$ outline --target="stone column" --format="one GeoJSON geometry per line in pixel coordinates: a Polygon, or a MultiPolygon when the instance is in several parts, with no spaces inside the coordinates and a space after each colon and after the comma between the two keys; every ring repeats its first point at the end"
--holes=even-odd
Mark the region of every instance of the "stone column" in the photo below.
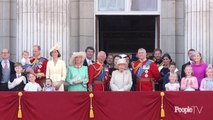
{"type": "Polygon", "coordinates": [[[204,61],[208,63],[212,63],[213,57],[213,13],[213,1],[211,0],[185,0],[185,57],[186,59],[184,60],[187,60],[187,50],[191,48],[193,48],[199,51],[200,51],[203,56],[204,61]]]}
{"type": "Polygon", "coordinates": [[[17,38],[16,51],[19,51],[16,56],[17,60],[21,58],[21,51],[25,50],[29,51],[32,56],[32,46],[37,44],[41,46],[41,55],[45,57],[50,58],[49,51],[54,45],[57,42],[61,43],[61,49],[62,59],[68,62],[70,57],[70,37],[71,23],[70,19],[71,11],[70,0],[17,0],[17,38]]]}
{"type": "Polygon", "coordinates": [[[10,46],[10,9],[11,11],[10,6],[10,1],[8,0],[0,0],[0,50],[1,52],[2,48],[8,48],[9,50],[10,46]]]}

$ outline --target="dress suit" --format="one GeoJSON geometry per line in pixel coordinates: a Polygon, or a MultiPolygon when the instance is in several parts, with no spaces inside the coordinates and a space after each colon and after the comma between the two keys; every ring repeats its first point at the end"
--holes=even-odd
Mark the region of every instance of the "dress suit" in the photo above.
{"type": "MultiPolygon", "coordinates": [[[[2,72],[4,68],[3,69],[2,63],[0,66],[0,91],[8,91],[8,82],[4,83],[2,83],[2,79],[3,75],[2,72]]],[[[11,61],[9,61],[10,73],[10,75],[15,74],[14,65],[15,63],[11,61]]],[[[9,78],[8,81],[10,80],[9,78]]],[[[1,60],[0,64],[1,62],[2,62],[1,60]]]]}

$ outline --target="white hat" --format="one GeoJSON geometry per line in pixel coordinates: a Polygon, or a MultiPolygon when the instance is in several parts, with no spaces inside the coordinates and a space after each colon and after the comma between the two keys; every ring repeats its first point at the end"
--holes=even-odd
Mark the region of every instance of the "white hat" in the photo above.
{"type": "Polygon", "coordinates": [[[61,43],[56,43],[54,47],[51,48],[50,53],[54,50],[59,50],[61,45],[59,44],[61,43]]]}
{"type": "Polygon", "coordinates": [[[116,65],[119,66],[117,65],[123,64],[127,65],[126,59],[124,58],[122,58],[118,60],[116,65]]]}
{"type": "Polygon", "coordinates": [[[74,61],[76,57],[81,56],[82,58],[82,65],[86,57],[86,53],[84,52],[73,52],[73,53],[70,59],[70,64],[73,65],[75,64],[74,61]]]}

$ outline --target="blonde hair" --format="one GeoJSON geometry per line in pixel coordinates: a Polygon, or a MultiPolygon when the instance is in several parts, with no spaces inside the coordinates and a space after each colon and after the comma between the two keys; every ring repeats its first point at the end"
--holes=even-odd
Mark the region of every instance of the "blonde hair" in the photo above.
{"type": "Polygon", "coordinates": [[[176,72],[172,73],[170,71],[169,76],[169,77],[173,76],[177,77],[176,78],[175,82],[177,82],[178,78],[178,76],[176,72]]]}
{"type": "Polygon", "coordinates": [[[194,73],[191,65],[187,65],[184,70],[185,74],[186,72],[185,73],[186,69],[187,68],[189,68],[187,67],[191,68],[192,71],[191,76],[194,76],[194,73]]]}
{"type": "Polygon", "coordinates": [[[213,67],[210,63],[206,69],[206,73],[207,71],[212,69],[213,71],[213,67]]]}

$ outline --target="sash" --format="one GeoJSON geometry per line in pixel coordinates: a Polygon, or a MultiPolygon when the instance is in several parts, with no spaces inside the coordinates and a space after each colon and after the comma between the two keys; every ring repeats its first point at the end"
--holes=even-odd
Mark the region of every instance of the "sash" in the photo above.
{"type": "MultiPolygon", "coordinates": [[[[137,78],[141,78],[140,77],[145,71],[146,70],[142,68],[144,67],[140,67],[140,68],[137,75],[136,74],[137,78]]],[[[151,66],[149,65],[153,62],[149,60],[142,66],[151,66]]]]}
{"type": "Polygon", "coordinates": [[[35,69],[39,64],[40,63],[41,63],[46,59],[42,57],[37,61],[39,62],[37,62],[32,65],[32,69],[35,70],[35,69]]]}
{"type": "Polygon", "coordinates": [[[103,69],[101,74],[98,76],[97,80],[99,81],[103,80],[103,79],[107,72],[103,69]]]}

